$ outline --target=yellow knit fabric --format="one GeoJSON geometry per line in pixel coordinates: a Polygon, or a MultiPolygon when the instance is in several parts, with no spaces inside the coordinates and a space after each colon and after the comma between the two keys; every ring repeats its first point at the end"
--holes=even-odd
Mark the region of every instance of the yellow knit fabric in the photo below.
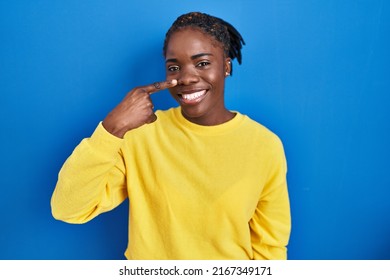
{"type": "Polygon", "coordinates": [[[128,132],[122,140],[110,134],[99,124],[92,136],[82,141],[67,160],[61,170],[51,201],[53,217],[71,223],[85,223],[101,213],[111,210],[129,197],[129,241],[125,256],[130,259],[285,259],[290,232],[290,210],[286,179],[286,163],[282,144],[278,137],[263,126],[238,112],[231,121],[215,126],[200,126],[186,120],[178,107],[164,111],[157,111],[158,121],[128,132]]]}

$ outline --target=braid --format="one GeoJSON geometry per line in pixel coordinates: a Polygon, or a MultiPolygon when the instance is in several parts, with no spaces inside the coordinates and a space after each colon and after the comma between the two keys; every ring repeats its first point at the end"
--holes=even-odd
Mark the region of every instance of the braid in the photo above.
{"type": "MultiPolygon", "coordinates": [[[[163,49],[163,53],[165,57],[169,39],[172,34],[177,31],[184,28],[189,27],[197,28],[206,34],[210,35],[219,42],[220,42],[222,46],[226,56],[230,57],[233,61],[236,57],[239,64],[243,63],[242,62],[242,58],[241,49],[245,43],[241,35],[232,25],[225,21],[219,18],[204,13],[193,12],[179,16],[176,20],[172,25],[166,34],[163,49]]],[[[231,75],[233,70],[231,69],[231,75]]]]}
{"type": "Polygon", "coordinates": [[[229,23],[221,19],[219,19],[223,25],[225,25],[229,34],[230,39],[229,54],[228,54],[230,58],[235,59],[233,58],[237,58],[238,63],[241,64],[242,62],[242,58],[241,49],[244,44],[245,46],[245,43],[240,33],[229,23]]]}

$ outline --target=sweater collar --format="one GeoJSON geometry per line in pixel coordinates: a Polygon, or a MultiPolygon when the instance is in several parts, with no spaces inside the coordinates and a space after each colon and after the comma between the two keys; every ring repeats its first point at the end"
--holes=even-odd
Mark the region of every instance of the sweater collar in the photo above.
{"type": "Polygon", "coordinates": [[[186,119],[182,114],[180,106],[179,107],[173,108],[172,111],[174,118],[179,125],[185,129],[193,132],[198,134],[211,135],[216,135],[221,134],[228,133],[237,128],[244,120],[245,116],[235,111],[231,111],[236,114],[232,119],[224,123],[217,125],[209,126],[205,126],[193,123],[186,119]]]}

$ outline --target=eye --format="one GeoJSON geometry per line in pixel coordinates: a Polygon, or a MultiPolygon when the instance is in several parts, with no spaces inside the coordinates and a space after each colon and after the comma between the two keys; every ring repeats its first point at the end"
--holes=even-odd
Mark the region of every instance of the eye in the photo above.
{"type": "Polygon", "coordinates": [[[175,72],[179,70],[179,67],[175,65],[171,66],[167,66],[169,67],[167,68],[169,72],[175,72]]]}
{"type": "Polygon", "coordinates": [[[211,64],[209,63],[211,62],[206,61],[202,61],[198,63],[197,66],[198,67],[205,67],[211,64]]]}

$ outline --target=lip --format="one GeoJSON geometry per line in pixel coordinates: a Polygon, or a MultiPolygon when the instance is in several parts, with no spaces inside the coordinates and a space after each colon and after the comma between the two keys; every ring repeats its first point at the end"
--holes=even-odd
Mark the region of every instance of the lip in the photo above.
{"type": "Polygon", "coordinates": [[[195,89],[193,90],[184,90],[178,93],[177,95],[179,99],[180,103],[191,105],[195,105],[195,104],[199,103],[207,96],[208,90],[204,89],[195,89]]]}

